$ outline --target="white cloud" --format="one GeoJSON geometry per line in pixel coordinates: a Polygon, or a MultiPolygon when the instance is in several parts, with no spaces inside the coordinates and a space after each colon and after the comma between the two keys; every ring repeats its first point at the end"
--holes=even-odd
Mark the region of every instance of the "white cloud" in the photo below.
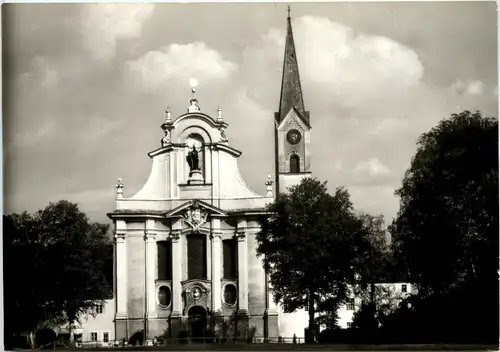
{"type": "Polygon", "coordinates": [[[355,209],[358,211],[366,212],[375,215],[382,214],[385,218],[385,224],[386,226],[390,224],[391,220],[396,214],[399,206],[398,197],[394,195],[394,188],[389,186],[372,186],[368,187],[360,186],[349,186],[349,190],[355,209]]]}
{"type": "Polygon", "coordinates": [[[410,49],[388,38],[357,33],[351,28],[332,22],[327,19],[307,16],[297,21],[296,26],[296,42],[301,48],[299,56],[301,63],[302,72],[311,80],[321,83],[326,82],[332,84],[339,90],[352,87],[354,84],[366,94],[379,94],[381,88],[411,86],[417,83],[423,77],[423,67],[415,53],[410,49]]]}
{"type": "Polygon", "coordinates": [[[471,82],[470,82],[467,88],[467,92],[472,95],[480,95],[482,94],[484,90],[484,86],[482,82],[480,81],[473,81],[471,82]]]}
{"type": "Polygon", "coordinates": [[[168,86],[172,86],[173,82],[188,85],[192,77],[196,77],[200,85],[204,85],[210,82],[224,80],[238,67],[235,63],[226,60],[215,50],[206,46],[204,42],[195,42],[185,45],[173,44],[156,51],[151,51],[136,60],[127,62],[125,68],[126,74],[131,76],[132,80],[140,84],[140,89],[153,90],[165,89],[168,86]]]}
{"type": "MultiPolygon", "coordinates": [[[[424,71],[423,66],[415,52],[409,48],[389,38],[359,33],[348,27],[331,21],[325,18],[308,16],[296,20],[293,24],[295,42],[305,96],[307,102],[311,102],[311,91],[319,92],[313,98],[315,103],[320,100],[341,107],[358,109],[374,104],[379,105],[379,100],[385,100],[393,95],[411,95],[415,89],[419,89],[424,71]]],[[[267,95],[262,91],[263,82],[268,81],[271,66],[277,80],[281,72],[285,34],[283,30],[272,29],[255,45],[248,48],[245,54],[249,75],[246,79],[251,81],[258,97],[267,95]]]]}
{"type": "Polygon", "coordinates": [[[383,176],[387,175],[391,173],[390,169],[386,166],[377,158],[371,158],[370,160],[359,163],[356,168],[356,171],[367,174],[371,177],[383,176]]]}
{"type": "Polygon", "coordinates": [[[484,90],[484,85],[481,81],[477,80],[466,82],[458,78],[450,87],[452,92],[459,96],[468,95],[479,95],[483,94],[484,90]]]}
{"type": "Polygon", "coordinates": [[[141,36],[143,24],[152,16],[154,8],[154,4],[147,3],[129,4],[100,3],[85,6],[81,20],[81,25],[84,44],[93,57],[104,62],[108,62],[114,58],[118,40],[137,38],[141,36]]]}

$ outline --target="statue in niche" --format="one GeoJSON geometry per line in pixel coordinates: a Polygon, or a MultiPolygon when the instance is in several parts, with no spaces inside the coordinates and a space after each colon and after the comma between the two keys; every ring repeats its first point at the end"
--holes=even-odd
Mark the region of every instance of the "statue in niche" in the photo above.
{"type": "Polygon", "coordinates": [[[199,161],[198,151],[197,151],[195,146],[193,145],[189,150],[188,155],[187,153],[186,159],[190,169],[190,171],[199,170],[200,170],[199,161]]]}

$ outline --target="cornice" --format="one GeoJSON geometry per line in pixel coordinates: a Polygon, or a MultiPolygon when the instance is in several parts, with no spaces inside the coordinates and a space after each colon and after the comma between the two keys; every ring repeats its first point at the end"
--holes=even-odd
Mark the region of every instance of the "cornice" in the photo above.
{"type": "Polygon", "coordinates": [[[215,150],[221,150],[226,152],[235,157],[240,157],[242,154],[242,152],[223,143],[214,143],[210,146],[215,150]]]}

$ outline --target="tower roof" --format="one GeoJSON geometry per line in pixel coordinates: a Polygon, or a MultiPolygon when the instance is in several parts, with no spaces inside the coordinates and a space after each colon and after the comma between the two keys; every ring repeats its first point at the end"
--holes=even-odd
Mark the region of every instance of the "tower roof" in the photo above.
{"type": "Polygon", "coordinates": [[[290,111],[293,108],[304,121],[309,125],[309,113],[305,110],[300,80],[298,63],[296,53],[290,15],[290,8],[288,8],[287,26],[283,68],[281,92],[280,100],[279,111],[276,115],[277,122],[280,123],[290,111]]]}

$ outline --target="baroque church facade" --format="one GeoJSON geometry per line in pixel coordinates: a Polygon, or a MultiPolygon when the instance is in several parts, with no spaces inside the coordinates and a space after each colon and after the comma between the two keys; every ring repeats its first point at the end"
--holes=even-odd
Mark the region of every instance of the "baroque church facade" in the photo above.
{"type": "Polygon", "coordinates": [[[259,231],[258,217],[266,214],[266,205],[273,201],[275,195],[300,182],[302,178],[310,175],[310,119],[304,105],[290,17],[288,16],[281,93],[278,110],[275,114],[275,180],[267,180],[267,195],[255,194],[247,185],[238,171],[238,162],[241,152],[231,146],[225,135],[227,125],[219,108],[215,117],[202,112],[193,93],[187,112],[174,118],[167,108],[165,122],[160,126],[164,132],[159,148],[148,153],[152,161],[152,169],[148,180],[139,192],[130,198],[124,198],[121,179],[117,185],[116,209],[107,215],[113,220],[115,235],[115,340],[129,339],[138,332],[144,331],[146,340],[150,341],[157,336],[177,337],[180,331],[187,331],[190,337],[201,337],[219,333],[216,321],[228,321],[233,317],[246,322],[248,328],[253,329],[256,337],[276,339],[280,334],[280,321],[284,318],[279,307],[274,302],[262,261],[256,254],[256,235],[259,231]]]}

